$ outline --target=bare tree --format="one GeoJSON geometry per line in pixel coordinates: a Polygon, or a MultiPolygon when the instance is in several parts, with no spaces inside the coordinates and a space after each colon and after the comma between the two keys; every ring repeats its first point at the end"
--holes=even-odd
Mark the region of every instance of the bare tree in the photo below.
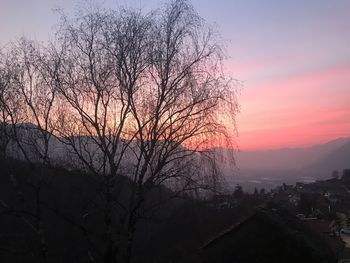
{"type": "Polygon", "coordinates": [[[53,119],[54,103],[56,92],[56,78],[59,67],[59,63],[58,56],[54,57],[49,54],[50,50],[45,50],[34,42],[22,38],[18,43],[13,46],[12,53],[14,54],[13,61],[16,71],[13,75],[13,82],[25,106],[22,113],[26,122],[32,124],[22,128],[27,130],[26,135],[21,138],[23,144],[30,146],[30,152],[33,161],[42,163],[44,165],[50,165],[49,150],[49,146],[55,125],[56,120],[53,119]]]}
{"type": "Polygon", "coordinates": [[[144,49],[148,43],[146,40],[149,36],[150,22],[139,14],[126,11],[120,13],[104,12],[84,14],[72,23],[65,21],[60,32],[61,42],[66,51],[64,55],[61,80],[59,91],[63,110],[59,116],[59,125],[56,130],[57,134],[81,162],[85,168],[95,174],[101,175],[103,179],[105,208],[104,208],[107,242],[107,248],[105,254],[106,262],[116,257],[115,252],[118,246],[115,226],[117,219],[115,205],[121,206],[115,196],[115,179],[118,174],[124,174],[123,169],[125,154],[135,136],[128,131],[129,127],[128,119],[131,114],[131,100],[140,75],[146,69],[144,49]]]}
{"type": "Polygon", "coordinates": [[[31,163],[33,169],[40,167],[36,170],[38,174],[36,178],[28,178],[27,183],[32,189],[35,197],[34,199],[35,211],[29,212],[23,216],[29,216],[28,220],[38,236],[43,261],[47,262],[47,256],[48,248],[43,221],[42,201],[42,189],[45,185],[46,177],[44,171],[46,167],[50,166],[50,142],[53,136],[53,132],[56,121],[53,117],[55,106],[54,102],[56,93],[57,73],[60,65],[59,56],[51,54],[54,50],[50,47],[45,49],[32,41],[22,38],[16,43],[9,45],[7,58],[5,67],[6,71],[2,70],[4,76],[0,101],[2,106],[3,122],[7,132],[11,133],[11,139],[15,142],[11,147],[12,155],[16,152],[21,152],[24,158],[31,163]],[[10,123],[10,127],[8,128],[6,123],[10,123]]]}
{"type": "MultiPolygon", "coordinates": [[[[23,153],[25,154],[24,149],[23,149],[21,144],[16,140],[17,136],[17,125],[18,125],[26,121],[25,117],[23,113],[25,107],[19,90],[15,84],[14,77],[17,71],[14,61],[14,55],[12,50],[6,50],[6,53],[1,54],[0,61],[0,99],[1,121],[1,151],[3,156],[6,156],[9,144],[13,141],[17,142],[17,144],[23,153]]],[[[28,161],[28,157],[25,155],[25,157],[28,161]]]]}
{"type": "MultiPolygon", "coordinates": [[[[217,42],[214,32],[207,28],[189,4],[185,1],[174,1],[165,7],[155,18],[155,23],[152,33],[152,49],[150,55],[151,63],[148,69],[147,82],[132,98],[133,102],[132,114],[136,129],[136,147],[135,154],[137,160],[132,177],[137,186],[131,196],[128,224],[129,237],[132,239],[139,212],[144,202],[147,192],[163,183],[178,193],[200,189],[206,189],[215,185],[219,175],[212,152],[205,149],[210,145],[211,138],[220,137],[224,138],[228,136],[225,123],[222,122],[221,114],[226,113],[233,118],[237,108],[234,100],[234,96],[230,80],[226,79],[222,73],[221,68],[222,51],[217,42]]],[[[127,249],[131,250],[131,239],[127,249]]]]}
{"type": "Polygon", "coordinates": [[[5,103],[8,99],[8,91],[10,84],[10,73],[7,67],[7,63],[5,55],[4,55],[0,53],[0,114],[1,112],[0,119],[0,155],[1,157],[5,157],[8,144],[9,144],[11,136],[10,135],[10,131],[9,127],[10,119],[9,121],[10,116],[8,112],[6,103],[5,103]]]}
{"type": "Polygon", "coordinates": [[[223,53],[214,32],[206,26],[187,1],[173,1],[157,12],[146,15],[132,10],[95,12],[83,14],[73,21],[64,20],[59,34],[66,51],[64,55],[60,89],[60,94],[65,106],[60,118],[61,125],[56,132],[72,150],[86,168],[96,174],[104,175],[105,181],[105,219],[109,241],[106,258],[114,258],[115,245],[120,247],[113,235],[112,222],[119,218],[123,234],[127,237],[125,250],[122,257],[129,261],[136,224],[145,210],[146,193],[163,184],[173,189],[175,193],[205,189],[216,184],[219,175],[214,156],[208,149],[213,138],[228,138],[227,125],[223,116],[232,121],[237,110],[231,81],[224,76],[221,67],[223,53]],[[127,175],[134,183],[127,203],[123,204],[124,212],[116,214],[114,208],[117,204],[115,180],[120,175],[127,175]]]}
{"type": "MultiPolygon", "coordinates": [[[[215,31],[208,27],[186,0],[174,0],[159,10],[146,14],[133,10],[102,10],[80,13],[73,21],[63,17],[55,43],[48,48],[40,47],[33,42],[23,40],[12,49],[11,77],[7,78],[6,66],[1,66],[1,107],[9,116],[14,127],[17,122],[17,107],[7,102],[9,82],[25,107],[20,109],[21,122],[35,123],[36,137],[24,142],[31,145],[43,167],[50,164],[50,141],[54,136],[65,145],[76,165],[79,161],[79,168],[96,175],[103,184],[99,209],[104,216],[106,244],[103,258],[105,262],[130,261],[134,236],[140,219],[147,217],[159,207],[161,200],[153,196],[161,185],[172,190],[171,198],[187,193],[199,195],[215,191],[220,179],[220,171],[216,164],[216,152],[209,149],[220,140],[229,143],[230,135],[228,128],[232,130],[237,107],[232,79],[226,77],[222,69],[224,53],[215,31]],[[128,185],[123,184],[121,178],[128,178],[128,185]],[[120,194],[126,188],[127,197],[120,194]]],[[[18,143],[27,159],[31,157],[26,151],[22,141],[18,139],[18,143]]],[[[37,200],[40,209],[40,183],[37,200]]],[[[89,220],[89,214],[83,214],[84,221],[89,220]]],[[[7,115],[3,115],[3,123],[7,122],[7,115]]],[[[40,210],[35,217],[40,218],[40,210]]]]}

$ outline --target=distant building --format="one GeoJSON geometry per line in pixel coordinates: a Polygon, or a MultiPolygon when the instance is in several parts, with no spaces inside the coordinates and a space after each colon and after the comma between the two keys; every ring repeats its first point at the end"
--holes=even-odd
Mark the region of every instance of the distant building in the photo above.
{"type": "Polygon", "coordinates": [[[328,244],[318,241],[318,233],[311,233],[298,221],[288,217],[286,215],[265,210],[266,211],[260,211],[244,219],[239,223],[228,228],[220,234],[210,240],[202,246],[199,252],[195,257],[190,258],[185,262],[220,262],[224,263],[239,262],[277,263],[284,262],[288,263],[295,262],[323,262],[336,262],[335,254],[332,249],[328,244]],[[288,242],[285,242],[287,238],[288,242]]]}

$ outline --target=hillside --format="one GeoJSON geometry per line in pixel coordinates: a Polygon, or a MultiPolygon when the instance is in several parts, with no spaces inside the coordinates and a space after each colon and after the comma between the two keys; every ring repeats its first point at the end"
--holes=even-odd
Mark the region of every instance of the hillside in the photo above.
{"type": "Polygon", "coordinates": [[[329,177],[332,171],[337,170],[341,173],[345,169],[350,167],[350,142],[329,153],[305,168],[306,172],[319,178],[325,179],[325,178],[329,177]]]}
{"type": "Polygon", "coordinates": [[[308,165],[310,165],[321,159],[342,147],[346,144],[350,142],[350,138],[349,137],[345,138],[340,138],[326,143],[303,148],[287,148],[272,150],[246,151],[241,151],[236,154],[237,166],[242,169],[248,168],[249,169],[278,170],[301,169],[308,165]]]}
{"type": "MultiPolygon", "coordinates": [[[[256,188],[260,188],[271,189],[283,183],[293,184],[298,181],[305,182],[311,182],[317,179],[325,179],[330,177],[333,170],[341,170],[350,166],[350,137],[335,139],[327,143],[304,148],[267,150],[263,151],[242,151],[234,153],[237,168],[234,169],[224,162],[221,165],[224,169],[227,180],[232,187],[239,182],[247,191],[252,191],[256,188]]],[[[217,149],[217,151],[227,154],[233,150],[226,149],[217,149]]]]}
{"type": "MultiPolygon", "coordinates": [[[[105,235],[106,231],[104,208],[103,185],[98,177],[76,171],[68,171],[63,169],[43,167],[35,165],[31,168],[27,163],[12,159],[0,159],[0,165],[2,172],[0,179],[0,237],[0,262],[40,262],[44,253],[49,262],[104,262],[101,257],[108,246],[105,235]],[[41,186],[39,202],[36,192],[40,175],[45,175],[41,186]],[[40,221],[37,221],[38,205],[40,203],[40,221]]],[[[133,262],[202,262],[201,257],[207,255],[204,251],[198,257],[198,250],[212,238],[253,212],[260,203],[254,196],[246,195],[235,201],[236,205],[232,207],[222,208],[216,207],[214,203],[189,198],[173,199],[158,207],[157,211],[145,215],[138,225],[133,248],[133,262]]],[[[232,244],[240,251],[240,259],[244,254],[259,253],[264,246],[265,252],[260,256],[273,255],[277,262],[281,262],[286,255],[292,259],[307,257],[309,262],[319,262],[319,255],[325,255],[328,259],[333,257],[328,248],[311,236],[306,238],[308,232],[290,224],[284,231],[282,237],[271,224],[269,220],[253,221],[232,244]],[[267,245],[263,234],[254,239],[254,246],[248,245],[251,241],[250,237],[256,237],[256,230],[267,228],[272,241],[277,238],[296,240],[300,237],[294,235],[296,230],[303,233],[302,236],[311,244],[308,248],[295,245],[292,250],[286,250],[289,254],[279,252],[280,247],[267,245]],[[311,259],[310,254],[318,255],[311,259]]],[[[113,192],[113,198],[123,204],[128,201],[124,198],[134,187],[126,177],[119,177],[113,192]]],[[[152,203],[170,195],[170,191],[164,188],[148,197],[148,202],[152,203]]],[[[116,208],[116,213],[113,222],[117,225],[117,216],[122,214],[123,208],[116,208]]],[[[253,257],[246,257],[242,262],[256,262],[253,257]]],[[[289,221],[288,216],[280,220],[280,226],[289,221]]],[[[228,242],[221,244],[222,248],[232,247],[228,242]]]]}

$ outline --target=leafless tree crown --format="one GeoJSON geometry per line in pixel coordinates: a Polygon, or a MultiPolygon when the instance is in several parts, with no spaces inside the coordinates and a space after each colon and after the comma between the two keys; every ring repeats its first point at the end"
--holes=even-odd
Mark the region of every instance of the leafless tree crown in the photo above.
{"type": "MultiPolygon", "coordinates": [[[[129,201],[124,205],[126,212],[122,221],[129,233],[133,233],[136,220],[143,205],[147,192],[160,185],[165,185],[178,194],[188,191],[194,193],[217,185],[219,176],[215,153],[209,148],[223,142],[229,144],[233,130],[237,106],[233,81],[223,73],[222,65],[224,54],[220,41],[215,31],[209,28],[186,0],[173,1],[159,9],[148,14],[128,9],[81,12],[73,19],[63,18],[56,35],[55,42],[45,47],[24,38],[6,48],[0,57],[0,100],[1,126],[0,132],[2,153],[18,151],[28,161],[39,161],[44,165],[50,165],[68,157],[71,163],[82,169],[103,177],[105,181],[106,218],[112,218],[115,187],[115,179],[122,175],[129,177],[135,186],[130,194],[129,201]]],[[[110,219],[106,221],[108,236],[113,240],[110,219]]]]}

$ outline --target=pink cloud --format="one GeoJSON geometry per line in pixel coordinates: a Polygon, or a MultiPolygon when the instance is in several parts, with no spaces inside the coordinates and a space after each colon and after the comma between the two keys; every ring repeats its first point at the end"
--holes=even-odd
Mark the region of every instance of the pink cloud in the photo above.
{"type": "Polygon", "coordinates": [[[346,137],[350,135],[350,123],[344,123],[340,122],[336,124],[336,130],[333,123],[318,125],[297,126],[293,127],[280,128],[268,130],[256,130],[254,131],[241,133],[238,142],[241,150],[270,149],[285,147],[303,147],[326,142],[341,137],[346,137]]]}
{"type": "Polygon", "coordinates": [[[271,148],[291,146],[300,146],[327,141],[338,137],[350,135],[350,109],[349,105],[350,99],[350,65],[343,66],[279,78],[278,80],[268,81],[260,85],[246,86],[240,99],[242,109],[242,113],[238,119],[240,134],[239,145],[243,148],[271,148]]]}

